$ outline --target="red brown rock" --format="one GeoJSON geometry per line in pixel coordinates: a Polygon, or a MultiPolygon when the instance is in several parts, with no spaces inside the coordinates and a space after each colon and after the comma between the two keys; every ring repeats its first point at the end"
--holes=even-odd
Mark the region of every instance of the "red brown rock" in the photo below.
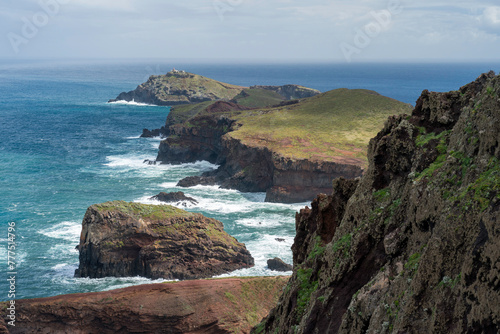
{"type": "MultiPolygon", "coordinates": [[[[250,329],[261,320],[276,303],[278,297],[289,277],[274,277],[270,278],[225,279],[189,281],[143,285],[103,292],[75,294],[44,298],[17,301],[16,327],[8,326],[4,333],[97,334],[132,333],[203,333],[207,334],[240,333],[249,333],[250,329]]],[[[5,309],[1,307],[1,319],[5,320],[5,309]]]]}

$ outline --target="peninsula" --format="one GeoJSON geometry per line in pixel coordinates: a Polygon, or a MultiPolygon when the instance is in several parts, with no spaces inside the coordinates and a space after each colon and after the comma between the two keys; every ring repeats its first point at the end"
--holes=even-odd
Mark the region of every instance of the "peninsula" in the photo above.
{"type": "MultiPolygon", "coordinates": [[[[144,136],[160,133],[168,137],[160,144],[157,163],[183,163],[204,160],[220,165],[219,169],[213,172],[181,180],[178,185],[185,187],[196,185],[217,185],[246,192],[266,192],[266,201],[292,203],[312,200],[319,193],[330,193],[332,189],[332,180],[338,177],[355,178],[361,176],[367,164],[366,153],[369,139],[374,136],[388,116],[410,112],[411,106],[368,90],[356,89],[338,89],[324,93],[298,85],[279,86],[254,86],[242,89],[229,99],[221,98],[172,108],[162,129],[150,131],[145,129],[144,136]]],[[[166,82],[160,91],[168,91],[172,85],[188,84],[197,87],[195,91],[208,91],[215,81],[208,87],[203,86],[197,75],[186,73],[180,75],[171,72],[156,82],[166,82]]],[[[152,79],[139,87],[151,86],[152,79]]],[[[184,101],[189,101],[188,94],[183,97],[184,101]]],[[[220,87],[229,85],[218,83],[220,87]]]]}

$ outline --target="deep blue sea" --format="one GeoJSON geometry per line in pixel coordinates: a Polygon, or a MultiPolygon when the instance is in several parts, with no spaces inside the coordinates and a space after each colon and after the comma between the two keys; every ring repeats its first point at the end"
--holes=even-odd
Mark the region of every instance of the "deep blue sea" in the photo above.
{"type": "MultiPolygon", "coordinates": [[[[217,167],[206,162],[190,164],[150,166],[142,163],[146,159],[155,159],[160,139],[139,139],[143,128],[157,128],[164,124],[170,108],[164,107],[105,103],[108,99],[116,97],[120,92],[132,90],[151,75],[165,73],[174,67],[222,81],[245,86],[260,84],[270,85],[299,84],[324,91],[342,87],[372,89],[382,94],[414,105],[422,90],[447,91],[456,89],[473,80],[483,72],[500,69],[500,64],[378,64],[254,65],[191,64],[175,62],[133,61],[125,62],[0,61],[0,274],[0,301],[8,300],[7,266],[8,224],[15,223],[16,251],[16,299],[50,296],[69,293],[99,291],[150,282],[143,278],[76,279],[73,275],[78,263],[78,253],[74,248],[79,242],[82,218],[89,205],[111,200],[121,200],[153,203],[148,198],[162,191],[177,191],[175,184],[179,179],[217,167]]],[[[221,220],[227,232],[246,244],[256,261],[254,268],[235,272],[229,275],[275,275],[266,268],[266,259],[278,256],[291,263],[295,212],[308,203],[289,205],[264,203],[264,194],[250,194],[210,187],[184,189],[186,194],[199,200],[200,204],[187,209],[221,220]],[[278,242],[275,238],[283,238],[286,242],[278,242]]]]}

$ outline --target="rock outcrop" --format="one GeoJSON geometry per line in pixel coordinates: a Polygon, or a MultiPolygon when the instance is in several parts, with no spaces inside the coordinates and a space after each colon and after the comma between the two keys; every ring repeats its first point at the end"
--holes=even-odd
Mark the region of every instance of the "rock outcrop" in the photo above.
{"type": "Polygon", "coordinates": [[[118,277],[141,276],[150,278],[179,279],[187,279],[206,278],[254,265],[254,260],[244,246],[224,231],[222,222],[195,213],[191,213],[166,205],[148,205],[117,201],[94,205],[88,208],[83,220],[79,249],[80,266],[75,273],[76,277],[100,278],[110,276],[118,277]]]}
{"type": "Polygon", "coordinates": [[[269,269],[275,271],[280,271],[284,272],[288,271],[292,271],[293,267],[292,265],[288,264],[281,259],[279,258],[275,258],[267,260],[267,264],[269,269]]]}
{"type": "Polygon", "coordinates": [[[152,197],[151,198],[151,199],[166,203],[173,203],[173,204],[186,206],[189,204],[194,205],[199,204],[197,200],[191,197],[187,196],[182,192],[173,192],[169,193],[161,192],[159,194],[152,197]]]}
{"type": "MultiPolygon", "coordinates": [[[[65,295],[55,297],[16,301],[16,327],[7,326],[11,334],[24,333],[78,334],[151,333],[204,333],[208,334],[237,333],[248,333],[253,326],[261,320],[276,303],[278,297],[289,277],[270,278],[225,279],[190,281],[144,285],[103,292],[65,295]]],[[[5,309],[1,307],[0,331],[6,314],[5,309]]],[[[9,333],[5,327],[3,333],[9,333]]]]}
{"type": "Polygon", "coordinates": [[[140,85],[133,91],[120,93],[115,99],[109,100],[109,102],[124,101],[132,101],[162,106],[171,106],[208,101],[225,100],[230,100],[241,92],[245,87],[238,86],[224,83],[198,75],[181,71],[172,70],[165,75],[153,75],[144,83],[140,85]]]}
{"type": "Polygon", "coordinates": [[[446,93],[423,92],[411,115],[390,117],[382,131],[369,143],[369,168],[360,180],[336,179],[332,196],[320,195],[296,216],[297,233],[293,247],[294,272],[276,308],[254,329],[252,333],[496,333],[500,331],[500,232],[499,227],[500,191],[500,78],[491,71],[457,91],[446,93]]]}

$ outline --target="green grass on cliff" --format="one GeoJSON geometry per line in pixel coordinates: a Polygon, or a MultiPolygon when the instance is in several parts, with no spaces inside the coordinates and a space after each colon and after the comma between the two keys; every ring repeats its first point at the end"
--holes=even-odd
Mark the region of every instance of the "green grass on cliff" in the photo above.
{"type": "Polygon", "coordinates": [[[93,205],[94,208],[101,212],[106,211],[112,211],[121,212],[128,215],[136,216],[158,220],[175,217],[183,217],[192,216],[193,214],[189,212],[179,209],[169,205],[151,205],[121,201],[112,201],[93,205]]]}
{"type": "Polygon", "coordinates": [[[368,90],[354,89],[337,89],[303,100],[297,104],[258,111],[254,110],[234,116],[243,126],[228,135],[252,146],[264,146],[281,155],[298,159],[323,160],[340,162],[345,161],[366,164],[366,154],[368,141],[376,135],[389,115],[411,112],[411,106],[368,90]]]}

